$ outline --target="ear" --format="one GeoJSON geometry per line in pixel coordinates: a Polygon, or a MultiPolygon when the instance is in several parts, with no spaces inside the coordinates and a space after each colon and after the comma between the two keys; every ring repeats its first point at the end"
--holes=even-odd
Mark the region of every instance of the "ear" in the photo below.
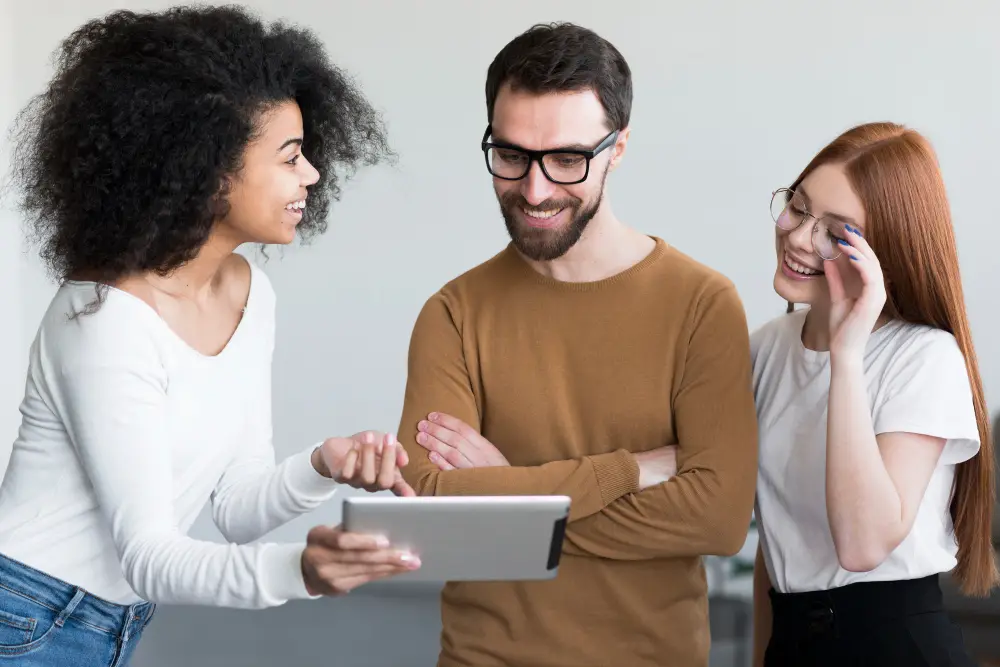
{"type": "Polygon", "coordinates": [[[218,220],[227,216],[230,210],[230,205],[228,199],[230,193],[233,185],[233,180],[230,175],[225,175],[221,180],[219,189],[210,201],[209,206],[210,211],[214,219],[218,220]]]}
{"type": "Polygon", "coordinates": [[[610,149],[613,151],[611,160],[609,164],[609,170],[613,170],[617,168],[619,164],[623,159],[625,154],[630,133],[630,125],[620,130],[615,145],[610,149]]]}

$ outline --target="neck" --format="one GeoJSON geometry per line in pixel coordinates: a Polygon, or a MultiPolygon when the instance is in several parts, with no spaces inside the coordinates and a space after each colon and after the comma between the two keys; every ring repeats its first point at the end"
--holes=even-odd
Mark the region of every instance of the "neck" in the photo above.
{"type": "Polygon", "coordinates": [[[829,308],[825,306],[810,306],[805,319],[801,336],[803,346],[813,351],[829,351],[830,336],[829,331],[829,308]]]}
{"type": "MultiPolygon", "coordinates": [[[[830,351],[830,313],[828,304],[822,305],[811,305],[808,310],[802,330],[801,339],[803,346],[809,350],[825,352],[830,351]]],[[[876,321],[872,331],[876,331],[886,324],[891,318],[883,313],[876,321]]]]}
{"type": "Polygon", "coordinates": [[[221,232],[213,230],[208,239],[193,259],[164,276],[151,273],[144,275],[147,281],[164,292],[198,301],[208,297],[218,284],[224,262],[231,256],[240,243],[221,232]]]}
{"type": "Polygon", "coordinates": [[[554,279],[565,282],[594,282],[613,276],[633,266],[651,252],[656,243],[653,239],[627,226],[616,218],[606,201],[590,222],[578,242],[560,258],[548,261],[533,260],[521,255],[538,273],[554,279]]]}

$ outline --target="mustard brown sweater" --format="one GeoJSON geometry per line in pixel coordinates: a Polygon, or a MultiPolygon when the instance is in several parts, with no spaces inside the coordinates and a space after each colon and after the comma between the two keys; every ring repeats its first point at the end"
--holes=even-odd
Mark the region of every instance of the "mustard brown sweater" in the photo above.
{"type": "Polygon", "coordinates": [[[757,456],[757,427],[752,394],[749,339],[743,306],[732,282],[658,239],[652,252],[636,265],[613,277],[590,283],[565,283],[537,274],[511,247],[452,281],[426,301],[412,332],[403,414],[398,434],[411,459],[403,474],[420,495],[568,495],[572,502],[559,574],[548,582],[449,582],[442,595],[442,648],[438,667],[706,666],[710,642],[703,554],[729,555],[743,546],[753,506],[757,456]],[[439,471],[415,440],[417,423],[434,410],[451,414],[478,430],[505,455],[511,466],[439,471]],[[637,466],[631,453],[677,443],[679,475],[663,484],[639,491],[637,466]]]}

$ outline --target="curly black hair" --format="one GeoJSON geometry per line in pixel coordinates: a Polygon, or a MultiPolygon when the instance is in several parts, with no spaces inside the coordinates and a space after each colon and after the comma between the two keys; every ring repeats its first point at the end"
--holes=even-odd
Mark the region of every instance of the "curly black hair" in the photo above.
{"type": "Polygon", "coordinates": [[[136,272],[167,273],[193,258],[207,239],[215,220],[226,212],[226,178],[239,172],[244,151],[260,130],[261,113],[292,99],[302,108],[305,154],[322,176],[311,189],[308,207],[298,227],[302,241],[325,231],[330,204],[341,196],[341,182],[360,167],[394,159],[382,120],[350,78],[328,60],[321,42],[309,31],[278,22],[266,24],[240,6],[196,7],[144,13],[117,11],[86,23],[70,35],[56,52],[56,72],[49,85],[18,114],[12,132],[15,141],[12,184],[19,190],[19,204],[50,271],[61,280],[82,271],[105,283],[136,272]]]}

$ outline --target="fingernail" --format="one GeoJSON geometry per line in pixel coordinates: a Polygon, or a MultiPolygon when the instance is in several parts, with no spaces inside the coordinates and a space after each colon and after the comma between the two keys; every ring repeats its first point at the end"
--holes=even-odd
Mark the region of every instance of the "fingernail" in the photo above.
{"type": "Polygon", "coordinates": [[[423,433],[419,433],[416,438],[418,442],[422,444],[426,443],[427,438],[425,434],[423,433]]]}
{"type": "Polygon", "coordinates": [[[418,430],[422,431],[426,430],[427,426],[428,426],[427,422],[422,420],[418,424],[418,430]]]}
{"type": "Polygon", "coordinates": [[[853,261],[858,261],[856,257],[852,256],[850,256],[850,259],[853,261]]]}
{"type": "Polygon", "coordinates": [[[387,434],[386,439],[387,444],[391,444],[389,445],[395,444],[395,438],[393,434],[387,434]]]}
{"type": "Polygon", "coordinates": [[[391,544],[386,536],[378,535],[375,539],[377,547],[382,548],[386,548],[391,544]]]}
{"type": "Polygon", "coordinates": [[[845,240],[841,239],[837,239],[837,241],[840,245],[847,246],[849,245],[845,240]]]}
{"type": "Polygon", "coordinates": [[[364,435],[364,442],[370,444],[373,440],[373,436],[371,432],[366,432],[364,435]]]}
{"type": "Polygon", "coordinates": [[[419,559],[416,555],[408,553],[404,553],[400,555],[400,559],[403,563],[409,567],[414,568],[419,567],[420,563],[419,559]]]}
{"type": "Polygon", "coordinates": [[[429,418],[432,421],[436,421],[438,418],[438,414],[436,413],[430,413],[429,418]]]}
{"type": "Polygon", "coordinates": [[[438,462],[440,457],[439,456],[436,452],[431,452],[429,455],[429,459],[433,462],[438,462]]]}

